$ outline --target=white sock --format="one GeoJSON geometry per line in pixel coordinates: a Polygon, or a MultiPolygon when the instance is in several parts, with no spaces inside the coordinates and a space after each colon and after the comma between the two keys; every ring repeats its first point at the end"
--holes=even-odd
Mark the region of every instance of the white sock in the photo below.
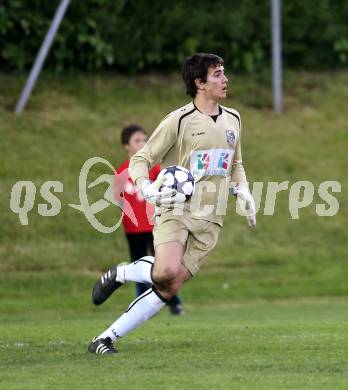
{"type": "Polygon", "coordinates": [[[117,339],[124,336],[155,315],[165,306],[166,302],[160,298],[157,292],[150,288],[131,303],[125,313],[120,317],[106,330],[96,338],[101,338],[110,337],[113,342],[117,339]]]}
{"type": "Polygon", "coordinates": [[[128,264],[122,265],[117,266],[117,274],[116,281],[123,283],[131,281],[134,282],[138,282],[146,284],[153,284],[151,276],[151,271],[154,261],[154,256],[145,256],[134,262],[128,264]]]}

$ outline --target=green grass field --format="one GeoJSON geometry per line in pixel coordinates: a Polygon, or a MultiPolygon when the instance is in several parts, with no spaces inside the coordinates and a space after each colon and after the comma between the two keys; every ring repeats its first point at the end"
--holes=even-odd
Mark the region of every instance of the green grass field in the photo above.
{"type": "Polygon", "coordinates": [[[80,310],[76,312],[57,309],[40,313],[26,313],[14,315],[0,323],[1,379],[3,389],[26,389],[71,388],[96,389],[107,386],[123,389],[190,389],[195,388],[212,389],[346,389],[348,381],[347,350],[347,325],[348,316],[346,299],[322,299],[297,301],[265,302],[252,302],[240,304],[188,305],[186,317],[173,318],[165,311],[119,343],[119,354],[114,356],[92,356],[86,350],[86,341],[98,328],[111,321],[120,310],[113,298],[113,304],[109,304],[106,310],[80,310]]]}
{"type": "MultiPolygon", "coordinates": [[[[0,206],[0,389],[101,388],[103,384],[122,389],[145,388],[172,389],[176,388],[267,389],[346,389],[348,385],[348,282],[347,181],[348,113],[346,108],[348,96],[348,72],[319,74],[288,73],[285,79],[285,111],[281,116],[272,112],[269,82],[265,77],[230,76],[231,96],[225,104],[240,110],[243,123],[243,154],[249,181],[256,182],[309,180],[313,183],[316,191],[312,204],[299,211],[300,219],[292,219],[289,210],[289,190],[278,194],[274,216],[264,215],[266,191],[262,194],[257,230],[248,229],[244,218],[236,215],[231,201],[219,244],[198,276],[183,288],[187,316],[172,319],[166,310],[137,331],[120,341],[120,355],[104,358],[86,353],[89,340],[120,315],[134,295],[133,286],[127,286],[101,307],[93,307],[90,300],[91,287],[100,273],[112,263],[127,259],[126,243],[121,229],[112,234],[101,234],[91,227],[82,213],[69,207],[68,203],[78,203],[78,177],[82,164],[90,157],[101,156],[117,167],[126,157],[119,143],[120,128],[132,122],[139,122],[151,131],[164,115],[187,101],[178,76],[140,76],[129,78],[116,75],[55,77],[47,75],[42,77],[24,115],[16,116],[11,113],[25,78],[0,74],[0,206]],[[29,226],[22,226],[17,215],[10,210],[10,196],[13,185],[20,180],[31,180],[37,188],[34,207],[28,214],[29,226]],[[317,194],[318,185],[325,180],[340,181],[343,192],[334,194],[341,206],[334,217],[318,217],[314,204],[323,202],[317,194]],[[58,180],[64,184],[64,192],[56,194],[61,202],[61,212],[53,218],[38,215],[38,204],[45,203],[40,194],[40,186],[48,180],[58,180]]],[[[100,221],[112,225],[120,213],[113,205],[100,214],[100,221]]],[[[106,188],[102,185],[91,192],[91,198],[100,199],[106,188]]],[[[92,172],[91,178],[107,172],[101,165],[92,172]]]]}

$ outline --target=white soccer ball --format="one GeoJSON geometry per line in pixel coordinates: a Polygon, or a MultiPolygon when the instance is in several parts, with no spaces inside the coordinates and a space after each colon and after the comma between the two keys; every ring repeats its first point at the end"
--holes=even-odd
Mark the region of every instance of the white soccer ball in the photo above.
{"type": "Polygon", "coordinates": [[[190,199],[193,193],[195,184],[193,176],[189,170],[181,166],[177,165],[175,166],[170,166],[165,169],[163,187],[171,188],[177,190],[177,192],[185,195],[186,200],[190,199]]]}

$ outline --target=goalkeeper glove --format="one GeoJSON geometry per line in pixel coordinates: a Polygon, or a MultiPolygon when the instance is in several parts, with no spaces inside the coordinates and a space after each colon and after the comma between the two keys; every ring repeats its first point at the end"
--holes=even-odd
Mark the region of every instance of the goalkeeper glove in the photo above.
{"type": "Polygon", "coordinates": [[[246,216],[249,227],[255,227],[256,225],[256,209],[255,202],[246,184],[240,184],[232,188],[232,194],[236,196],[237,197],[237,201],[241,210],[246,216]]]}
{"type": "Polygon", "coordinates": [[[154,205],[161,207],[167,207],[172,206],[176,203],[184,203],[186,199],[185,194],[179,193],[174,189],[167,187],[162,187],[165,179],[164,174],[166,170],[162,170],[157,177],[156,181],[152,182],[146,178],[141,184],[141,191],[146,201],[154,205]]]}

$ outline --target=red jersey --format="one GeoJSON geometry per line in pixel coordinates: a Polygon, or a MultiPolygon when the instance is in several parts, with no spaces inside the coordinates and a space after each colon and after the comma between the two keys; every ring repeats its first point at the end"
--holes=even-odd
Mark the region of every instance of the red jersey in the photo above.
{"type": "MultiPolygon", "coordinates": [[[[129,160],[127,160],[116,169],[115,174],[115,198],[117,202],[121,203],[124,213],[122,222],[126,233],[139,233],[152,232],[153,228],[153,224],[154,206],[146,202],[140,191],[137,191],[136,187],[130,177],[128,172],[129,160]]],[[[149,172],[149,178],[151,181],[155,181],[161,169],[159,164],[156,164],[149,172]]]]}

